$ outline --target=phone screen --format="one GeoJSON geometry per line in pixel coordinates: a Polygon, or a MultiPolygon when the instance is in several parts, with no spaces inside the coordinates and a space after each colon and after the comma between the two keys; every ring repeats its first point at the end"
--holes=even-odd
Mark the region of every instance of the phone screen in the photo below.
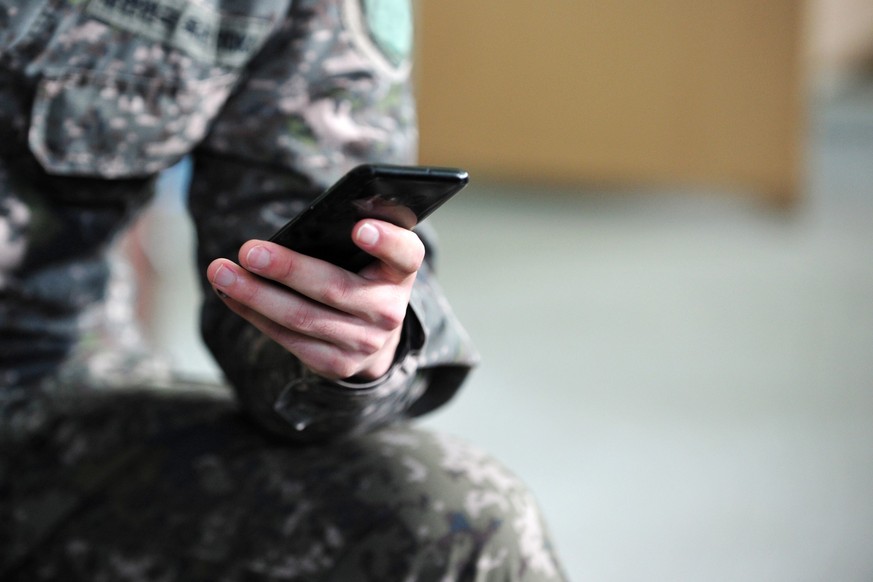
{"type": "Polygon", "coordinates": [[[413,228],[442,204],[467,185],[468,174],[460,169],[417,166],[363,165],[352,170],[322,194],[306,209],[277,232],[270,240],[298,252],[327,261],[351,271],[357,271],[372,261],[372,257],[352,243],[351,232],[355,224],[363,218],[375,218],[409,229],[413,228]]]}

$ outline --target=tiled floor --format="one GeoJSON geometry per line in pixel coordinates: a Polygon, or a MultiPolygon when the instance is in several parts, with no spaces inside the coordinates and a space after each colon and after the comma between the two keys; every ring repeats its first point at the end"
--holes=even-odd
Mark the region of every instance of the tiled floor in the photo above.
{"type": "MultiPolygon", "coordinates": [[[[441,282],[483,352],[484,362],[458,399],[425,423],[468,438],[498,455],[530,484],[541,501],[572,580],[617,581],[868,582],[873,575],[873,91],[857,89],[815,111],[810,150],[808,198],[802,206],[786,215],[715,195],[558,193],[476,183],[433,218],[442,236],[441,282]]],[[[156,320],[156,334],[187,357],[189,371],[203,371],[208,364],[194,344],[191,283],[181,266],[167,263],[158,295],[165,317],[156,320]]],[[[171,210],[166,219],[186,228],[171,210]]],[[[164,252],[153,251],[159,265],[164,252]]]]}

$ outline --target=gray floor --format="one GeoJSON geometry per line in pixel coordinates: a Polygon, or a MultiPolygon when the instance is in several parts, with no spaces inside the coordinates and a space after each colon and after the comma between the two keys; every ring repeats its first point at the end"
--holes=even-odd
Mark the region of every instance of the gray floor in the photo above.
{"type": "MultiPolygon", "coordinates": [[[[786,214],[713,193],[645,192],[605,195],[592,192],[559,192],[476,183],[433,218],[442,238],[441,280],[455,308],[483,351],[484,363],[454,403],[425,421],[427,425],[466,437],[498,455],[531,485],[541,502],[573,581],[873,581],[873,90],[861,86],[813,110],[807,202],[786,214]]],[[[194,339],[190,279],[176,264],[162,264],[164,234],[152,235],[152,254],[163,275],[157,296],[163,315],[154,321],[154,334],[186,357],[179,364],[192,372],[209,371],[209,363],[194,339]]],[[[177,232],[188,232],[171,199],[152,211],[177,232]]]]}

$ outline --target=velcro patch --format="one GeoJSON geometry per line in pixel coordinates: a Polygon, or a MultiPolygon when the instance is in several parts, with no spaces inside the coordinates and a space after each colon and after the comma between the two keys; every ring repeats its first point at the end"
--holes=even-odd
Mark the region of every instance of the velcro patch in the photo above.
{"type": "Polygon", "coordinates": [[[344,0],[344,17],[346,26],[353,36],[360,48],[372,57],[394,71],[404,70],[408,65],[413,46],[413,18],[411,0],[344,0]]]}
{"type": "Polygon", "coordinates": [[[86,8],[86,13],[112,26],[135,33],[178,49],[199,60],[234,67],[241,66],[260,48],[270,31],[271,23],[269,19],[226,14],[204,3],[186,0],[91,0],[86,8]]]}

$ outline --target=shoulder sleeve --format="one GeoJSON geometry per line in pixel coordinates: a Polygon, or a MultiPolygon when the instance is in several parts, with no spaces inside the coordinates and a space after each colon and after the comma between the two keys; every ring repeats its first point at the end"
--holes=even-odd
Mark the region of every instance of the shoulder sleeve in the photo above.
{"type": "Polygon", "coordinates": [[[413,163],[416,157],[417,132],[410,76],[411,15],[408,0],[310,0],[294,2],[286,19],[252,63],[237,90],[222,109],[203,144],[194,152],[194,167],[189,205],[197,228],[199,264],[204,295],[201,332],[245,408],[262,426],[294,440],[317,440],[362,431],[435,408],[453,395],[478,357],[426,267],[417,279],[408,313],[404,346],[387,376],[368,384],[330,382],[309,372],[296,359],[229,310],[216,298],[204,275],[206,265],[216,257],[235,257],[240,244],[251,238],[267,238],[347,170],[363,162],[413,163]]]}

